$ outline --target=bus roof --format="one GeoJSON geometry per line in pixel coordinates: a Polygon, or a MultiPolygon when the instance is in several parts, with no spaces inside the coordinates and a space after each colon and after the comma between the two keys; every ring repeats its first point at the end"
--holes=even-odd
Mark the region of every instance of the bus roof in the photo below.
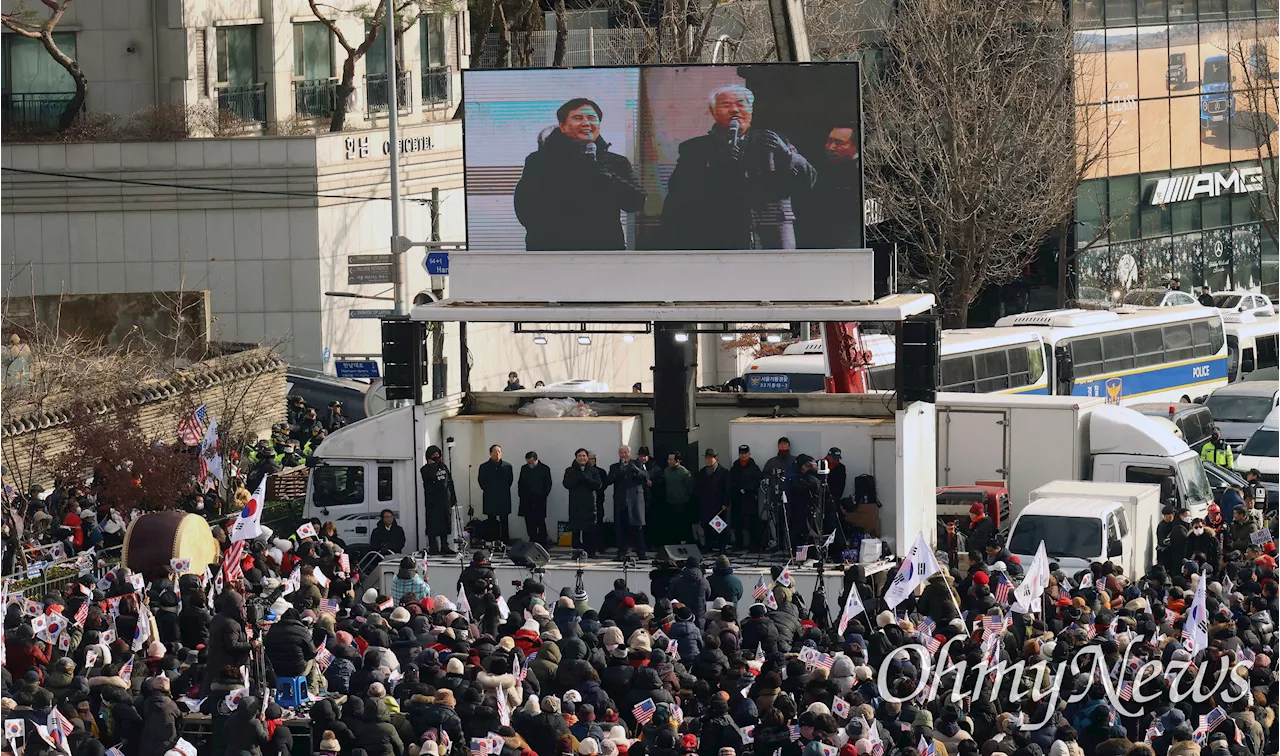
{"type": "Polygon", "coordinates": [[[1157,325],[1162,325],[1221,317],[1217,310],[1199,305],[1173,307],[1127,308],[1116,311],[1070,309],[1032,312],[1002,317],[996,323],[996,329],[1014,328],[1035,331],[1051,342],[1072,336],[1098,334],[1157,325]]]}

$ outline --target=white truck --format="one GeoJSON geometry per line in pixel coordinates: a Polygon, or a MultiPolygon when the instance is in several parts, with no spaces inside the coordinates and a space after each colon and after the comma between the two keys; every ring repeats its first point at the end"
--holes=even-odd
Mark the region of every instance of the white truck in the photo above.
{"type": "Polygon", "coordinates": [[[1069,574],[1086,569],[1093,562],[1111,562],[1120,567],[1131,577],[1142,575],[1156,560],[1156,532],[1162,508],[1159,485],[1086,481],[1054,481],[1031,492],[1029,502],[1015,519],[1008,543],[1009,551],[1019,557],[1025,567],[1031,563],[1041,541],[1045,542],[1047,555],[1069,574]]]}
{"type": "Polygon", "coordinates": [[[1083,480],[1164,485],[1164,498],[1174,497],[1197,516],[1203,516],[1212,500],[1212,492],[1198,455],[1165,424],[1127,408],[1107,404],[1102,398],[1069,397],[939,394],[937,486],[971,485],[976,481],[1004,480],[1009,488],[1011,513],[1015,517],[1031,498],[1031,492],[1054,480],[1083,480]]]}

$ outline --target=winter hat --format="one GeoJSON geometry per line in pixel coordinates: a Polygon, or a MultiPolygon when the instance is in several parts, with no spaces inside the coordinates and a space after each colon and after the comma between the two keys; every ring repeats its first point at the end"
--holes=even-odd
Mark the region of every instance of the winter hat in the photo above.
{"type": "Polygon", "coordinates": [[[555,696],[545,696],[541,701],[540,705],[542,713],[557,714],[561,713],[561,704],[560,699],[555,696]]]}
{"type": "Polygon", "coordinates": [[[437,742],[434,740],[426,740],[419,749],[419,756],[439,756],[439,748],[437,742]]]}
{"type": "Polygon", "coordinates": [[[464,666],[461,660],[456,657],[449,659],[446,665],[446,673],[448,674],[460,676],[464,674],[464,666]]]}
{"type": "Polygon", "coordinates": [[[361,602],[365,604],[376,604],[378,595],[376,588],[368,588],[361,597],[361,602]]]}
{"type": "Polygon", "coordinates": [[[456,702],[455,697],[452,691],[446,688],[438,689],[435,696],[435,703],[451,708],[456,706],[456,702]]]}
{"type": "Polygon", "coordinates": [[[600,743],[600,753],[604,756],[617,756],[618,752],[618,745],[613,740],[606,738],[600,743]]]}
{"type": "Polygon", "coordinates": [[[620,628],[615,626],[610,626],[602,629],[601,636],[602,645],[607,649],[611,649],[624,643],[624,637],[620,628]]]}
{"type": "Polygon", "coordinates": [[[323,732],[321,741],[319,745],[320,750],[325,751],[341,751],[340,743],[337,741],[335,733],[331,730],[327,730],[323,732]]]}
{"type": "Polygon", "coordinates": [[[980,502],[975,502],[970,506],[969,513],[972,515],[981,515],[985,514],[985,510],[983,504],[980,502]]]}
{"type": "Polygon", "coordinates": [[[989,585],[990,581],[990,577],[986,572],[978,571],[973,575],[972,582],[976,585],[989,585]]]}
{"type": "Polygon", "coordinates": [[[166,655],[167,651],[164,645],[158,641],[154,641],[148,645],[147,652],[147,659],[161,659],[166,655]]]}
{"type": "Polygon", "coordinates": [[[606,739],[616,744],[625,744],[629,742],[625,729],[620,725],[614,725],[605,733],[606,739]]]}
{"type": "Polygon", "coordinates": [[[878,628],[885,628],[896,624],[896,619],[894,615],[891,611],[885,610],[878,614],[876,618],[876,623],[878,628]]]}
{"type": "Polygon", "coordinates": [[[397,606],[392,611],[389,618],[391,623],[400,624],[408,624],[411,619],[409,612],[404,606],[397,606]]]}
{"type": "Polygon", "coordinates": [[[598,744],[595,739],[591,737],[587,737],[580,741],[577,751],[580,756],[595,756],[601,752],[598,744]]]}

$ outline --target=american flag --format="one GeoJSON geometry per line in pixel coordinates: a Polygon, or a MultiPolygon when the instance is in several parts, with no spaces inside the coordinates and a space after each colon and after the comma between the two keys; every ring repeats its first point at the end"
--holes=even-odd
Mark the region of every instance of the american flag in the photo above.
{"type": "Polygon", "coordinates": [[[119,668],[119,677],[126,682],[130,682],[134,664],[134,660],[132,656],[119,668]]]}
{"type": "Polygon", "coordinates": [[[243,575],[242,564],[241,564],[245,547],[245,540],[232,542],[229,546],[223,557],[223,570],[225,574],[226,580],[230,581],[240,579],[243,575]]]}
{"type": "Polygon", "coordinates": [[[813,666],[825,669],[829,671],[831,670],[835,660],[835,656],[828,655],[820,652],[813,660],[813,666]]]}
{"type": "Polygon", "coordinates": [[[1009,595],[1013,587],[1012,582],[1001,572],[996,572],[996,586],[994,592],[994,596],[996,601],[1003,604],[1009,603],[1009,595]]]}
{"type": "Polygon", "coordinates": [[[984,632],[996,634],[1001,634],[1006,630],[1010,623],[1009,618],[1002,618],[996,615],[987,615],[983,617],[983,626],[984,632]]]}
{"type": "Polygon", "coordinates": [[[1199,725],[1194,732],[1195,739],[1199,743],[1203,743],[1209,733],[1215,729],[1227,719],[1226,713],[1220,705],[1205,715],[1201,715],[1199,719],[1199,725]]]}
{"type": "Polygon", "coordinates": [[[788,726],[789,737],[792,742],[798,741],[801,736],[799,724],[792,724],[788,726]]]}
{"type": "Polygon", "coordinates": [[[179,438],[182,443],[188,446],[194,446],[200,444],[204,436],[208,423],[208,411],[207,404],[203,404],[183,417],[177,427],[179,438]]]}
{"type": "Polygon", "coordinates": [[[936,623],[931,617],[927,617],[922,618],[917,628],[922,637],[926,639],[935,634],[936,630],[936,623]]]}
{"type": "Polygon", "coordinates": [[[936,655],[942,647],[943,643],[939,639],[932,635],[927,635],[924,640],[924,644],[930,655],[936,655]]]}
{"type": "Polygon", "coordinates": [[[75,623],[79,626],[83,628],[89,611],[89,601],[85,600],[77,610],[74,616],[75,623]]]}
{"type": "Polygon", "coordinates": [[[1096,635],[1096,626],[1091,622],[1085,625],[1083,629],[1085,635],[1087,639],[1093,639],[1096,635]]]}
{"type": "Polygon", "coordinates": [[[492,741],[487,737],[483,738],[471,738],[469,752],[470,756],[487,756],[491,753],[492,741]]]}
{"type": "Polygon", "coordinates": [[[921,736],[917,749],[920,756],[936,756],[936,751],[933,739],[921,736]]]}
{"type": "Polygon", "coordinates": [[[1095,589],[1098,593],[1102,593],[1105,589],[1105,579],[1099,578],[1094,581],[1094,585],[1095,589]]]}
{"type": "Polygon", "coordinates": [[[73,732],[73,724],[55,707],[51,708],[48,720],[48,724],[51,734],[55,734],[55,739],[58,733],[65,737],[73,732]]]}
{"type": "Polygon", "coordinates": [[[339,599],[335,598],[330,598],[321,600],[320,611],[335,614],[338,613],[340,604],[339,599]]]}
{"type": "Polygon", "coordinates": [[[639,724],[646,724],[650,722],[656,710],[656,706],[652,698],[648,698],[633,707],[632,711],[638,725],[639,724]]]}
{"type": "Polygon", "coordinates": [[[317,649],[315,659],[316,665],[322,672],[326,671],[332,662],[334,657],[324,645],[317,649]]]}
{"type": "Polygon", "coordinates": [[[1125,682],[1118,691],[1119,698],[1124,701],[1130,701],[1133,696],[1134,690],[1132,682],[1125,682]]]}
{"type": "Polygon", "coordinates": [[[105,756],[124,756],[123,752],[117,747],[113,747],[106,749],[105,756]]]}
{"type": "Polygon", "coordinates": [[[753,589],[753,595],[756,601],[762,601],[768,592],[768,586],[762,575],[753,589]]]}
{"type": "Polygon", "coordinates": [[[671,707],[670,716],[670,721],[674,724],[678,726],[684,722],[684,716],[681,707],[677,706],[671,707]]]}

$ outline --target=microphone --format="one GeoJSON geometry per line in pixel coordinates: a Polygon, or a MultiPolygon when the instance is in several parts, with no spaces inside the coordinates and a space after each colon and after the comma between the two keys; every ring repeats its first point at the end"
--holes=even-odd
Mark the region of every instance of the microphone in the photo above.
{"type": "Polygon", "coordinates": [[[738,146],[741,125],[739,119],[734,119],[730,121],[729,126],[732,142],[735,148],[738,146]]]}
{"type": "Polygon", "coordinates": [[[593,162],[596,158],[597,152],[597,146],[595,142],[589,142],[585,147],[584,152],[593,162]]]}

